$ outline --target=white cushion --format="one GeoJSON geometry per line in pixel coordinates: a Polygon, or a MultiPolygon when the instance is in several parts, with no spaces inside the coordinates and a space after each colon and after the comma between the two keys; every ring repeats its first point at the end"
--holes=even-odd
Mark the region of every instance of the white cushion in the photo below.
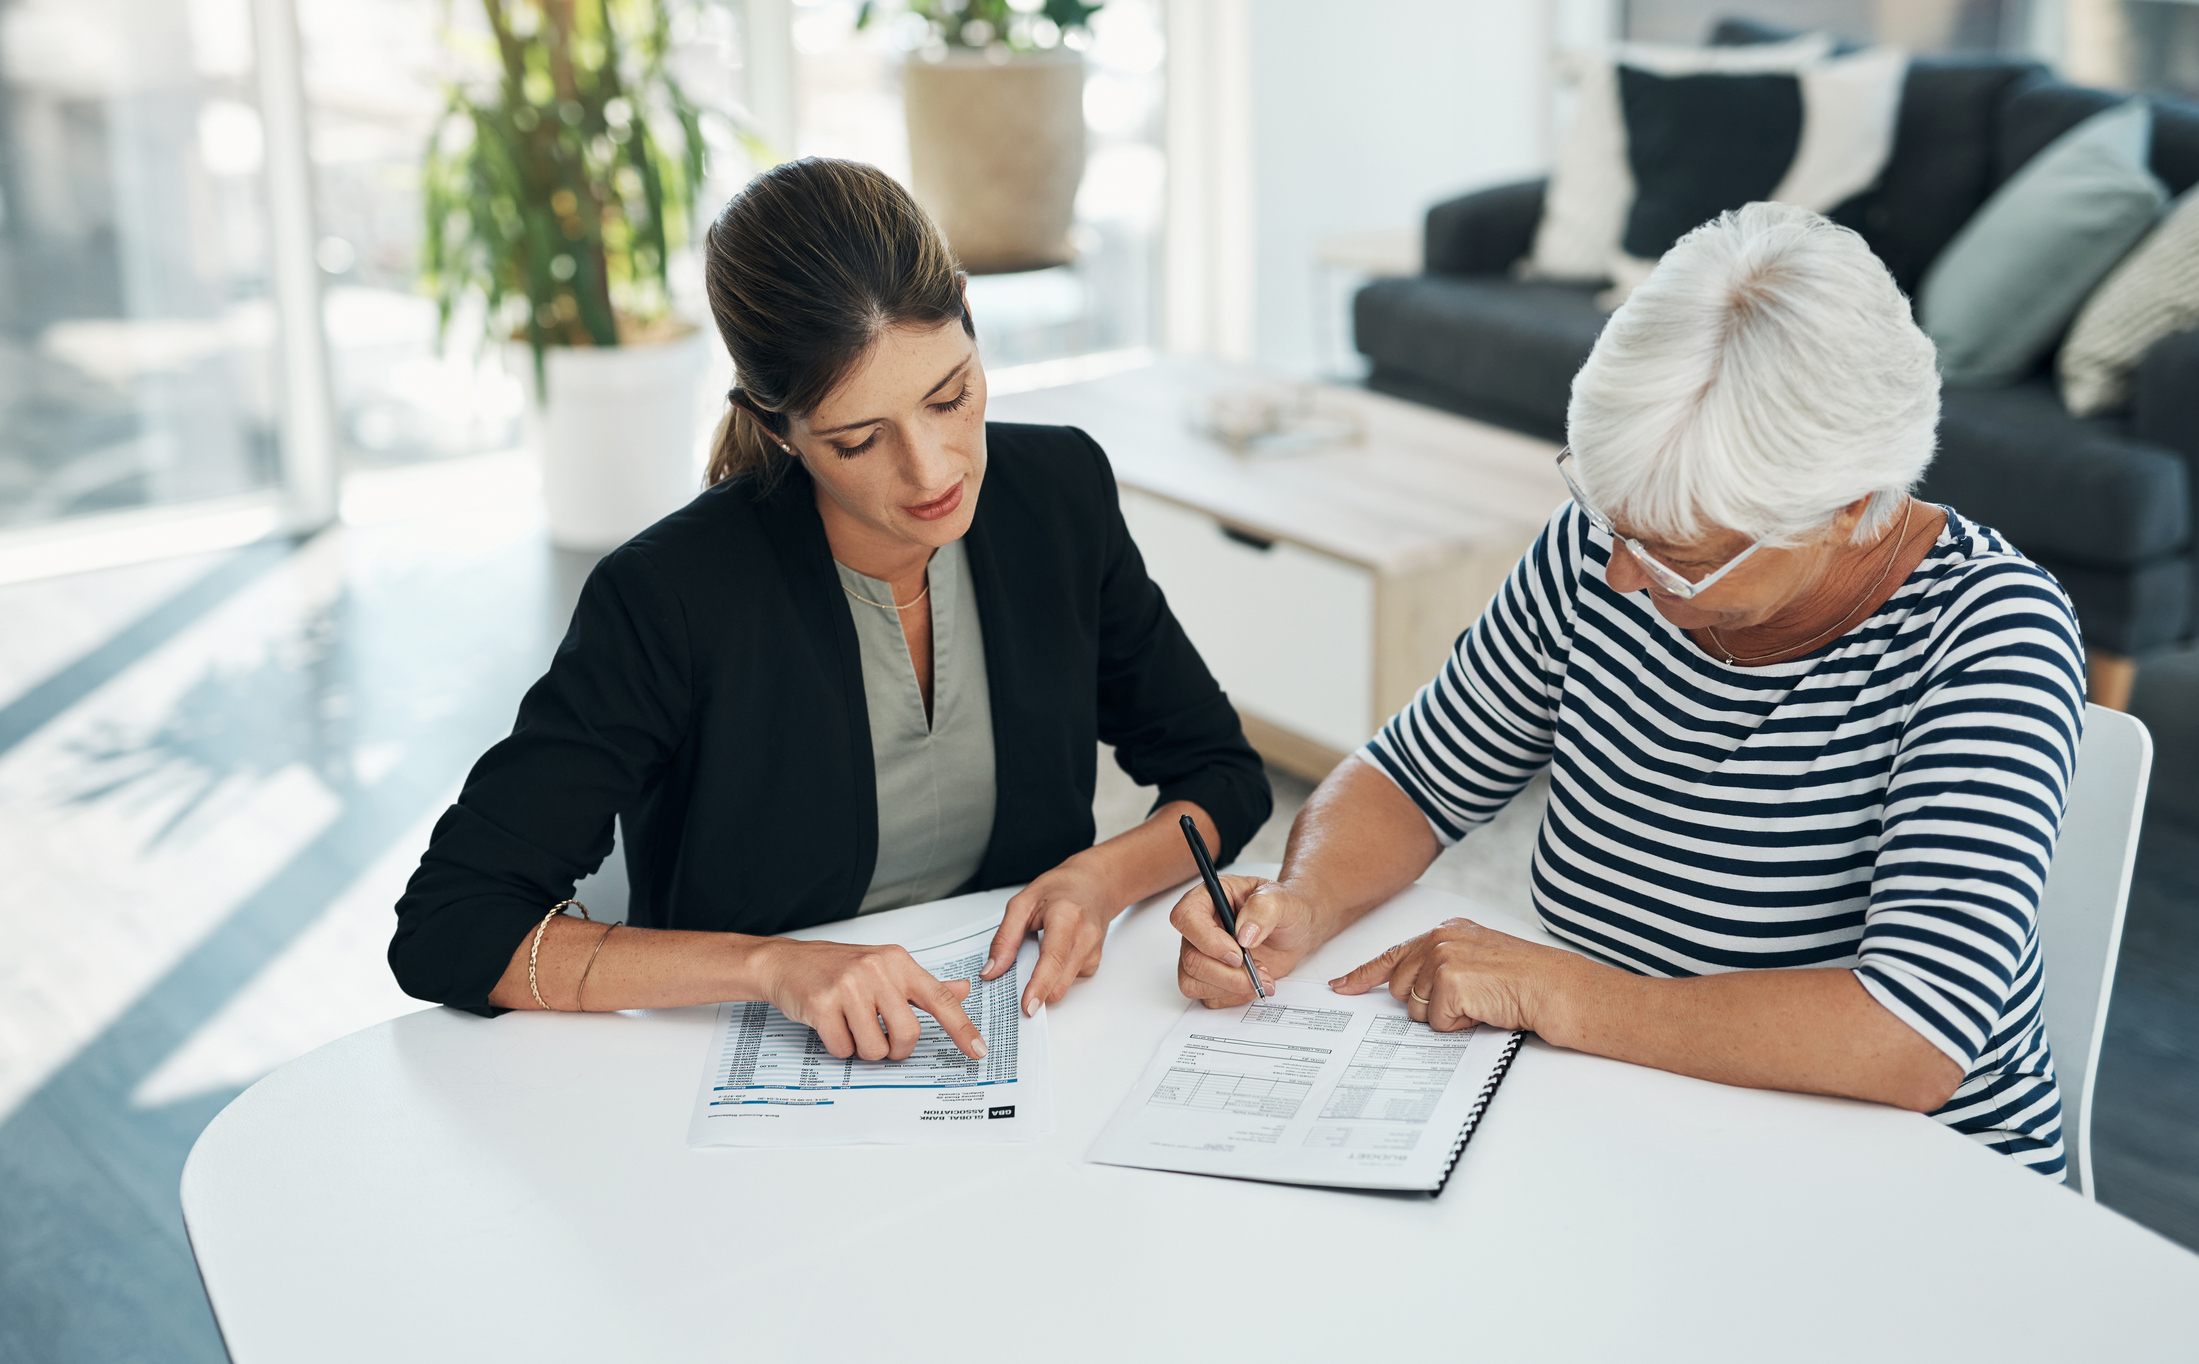
{"type": "Polygon", "coordinates": [[[2084,302],[2056,361],[2063,403],[2074,416],[2087,417],[2120,410],[2128,404],[2133,374],[2146,351],[2169,335],[2199,327],[2199,189],[2188,191],[2173,205],[2167,217],[2106,278],[2084,302]]]}

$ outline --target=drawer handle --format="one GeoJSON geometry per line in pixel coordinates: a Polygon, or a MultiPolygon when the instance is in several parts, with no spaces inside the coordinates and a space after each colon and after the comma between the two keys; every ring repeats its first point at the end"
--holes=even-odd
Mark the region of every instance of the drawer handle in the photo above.
{"type": "Polygon", "coordinates": [[[1260,536],[1232,526],[1223,524],[1218,527],[1224,537],[1234,542],[1264,553],[1272,551],[1276,542],[1273,538],[1260,536]]]}

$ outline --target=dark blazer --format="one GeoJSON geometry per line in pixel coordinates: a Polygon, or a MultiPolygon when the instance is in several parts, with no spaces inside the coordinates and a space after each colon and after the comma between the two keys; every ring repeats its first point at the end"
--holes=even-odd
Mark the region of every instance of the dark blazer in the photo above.
{"type": "MultiPolygon", "coordinates": [[[[549,671],[523,697],[513,732],[479,759],[399,902],[389,964],[408,994],[480,1012],[520,940],[610,852],[615,815],[624,829],[634,925],[770,935],[856,915],[878,854],[875,779],[857,639],[805,472],[797,466],[771,487],[746,478],[718,485],[609,555],[592,571],[549,671]]],[[[1217,861],[1230,860],[1271,813],[1271,790],[1234,712],[1148,575],[1122,518],[1110,465],[1094,441],[1074,428],[988,424],[989,463],[966,546],[983,627],[996,755],[996,820],[974,890],[1028,881],[1092,843],[1097,742],[1113,744],[1121,767],[1165,801],[1192,800],[1213,817],[1222,838],[1217,861]]]]}

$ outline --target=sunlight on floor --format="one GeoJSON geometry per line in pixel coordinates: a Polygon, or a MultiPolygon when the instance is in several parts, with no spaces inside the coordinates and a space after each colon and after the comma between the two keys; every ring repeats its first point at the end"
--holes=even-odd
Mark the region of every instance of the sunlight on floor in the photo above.
{"type": "MultiPolygon", "coordinates": [[[[285,555],[158,644],[0,745],[0,857],[12,870],[0,917],[0,1121],[196,953],[234,954],[211,936],[277,877],[335,837],[348,811],[427,763],[448,770],[403,818],[413,828],[365,854],[371,861],[322,910],[297,906],[312,923],[230,997],[185,1012],[195,1027],[170,1039],[168,1060],[135,1081],[130,1102],[151,1107],[245,1083],[304,1050],[417,1005],[395,989],[382,958],[393,903],[464,767],[503,726],[561,624],[541,601],[552,577],[540,540],[532,471],[504,458],[451,472],[467,485],[458,510],[393,523],[385,506],[372,528],[337,528],[285,555]],[[478,711],[471,736],[447,752],[422,742],[422,731],[478,711]]],[[[0,709],[22,702],[40,677],[90,653],[227,561],[205,557],[0,589],[0,637],[38,641],[0,669],[0,709]]],[[[392,487],[383,502],[434,490],[392,487]]]]}
{"type": "Polygon", "coordinates": [[[129,1101],[136,1107],[161,1107],[214,1091],[243,1088],[291,1059],[373,1024],[430,1006],[399,991],[384,958],[393,923],[391,909],[417,865],[436,819],[459,792],[455,787],[409,830],[308,928],[137,1086],[129,1101]]]}
{"type": "Polygon", "coordinates": [[[0,758],[0,858],[10,867],[14,893],[0,904],[0,931],[10,942],[0,977],[0,1116],[117,1017],[240,902],[336,818],[337,799],[317,774],[291,753],[287,734],[264,732],[253,743],[235,710],[241,695],[265,723],[281,723],[252,692],[298,638],[298,623],[326,605],[338,588],[339,556],[333,545],[311,547],[231,600],[192,630],[145,657],[0,758]]]}

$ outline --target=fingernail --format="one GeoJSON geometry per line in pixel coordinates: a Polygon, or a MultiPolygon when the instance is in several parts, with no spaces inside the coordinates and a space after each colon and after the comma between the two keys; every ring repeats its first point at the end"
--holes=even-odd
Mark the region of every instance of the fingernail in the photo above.
{"type": "Polygon", "coordinates": [[[1263,925],[1249,924],[1241,931],[1240,938],[1242,945],[1248,949],[1257,945],[1263,936],[1263,925]]]}
{"type": "Polygon", "coordinates": [[[980,1060],[984,1059],[987,1053],[988,1049],[981,1036],[975,1041],[975,1058],[980,1060]]]}

